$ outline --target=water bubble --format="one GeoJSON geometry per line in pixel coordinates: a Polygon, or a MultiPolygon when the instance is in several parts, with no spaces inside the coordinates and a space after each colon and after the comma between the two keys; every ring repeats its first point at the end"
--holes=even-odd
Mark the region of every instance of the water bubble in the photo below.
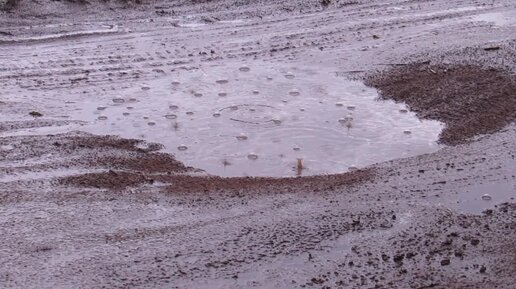
{"type": "Polygon", "coordinates": [[[216,83],[221,84],[227,84],[229,81],[225,79],[219,79],[221,80],[216,80],[216,83]]]}
{"type": "Polygon", "coordinates": [[[411,131],[407,130],[403,131],[403,133],[407,135],[411,134],[411,131]]]}
{"type": "Polygon", "coordinates": [[[127,112],[123,112],[123,116],[128,116],[131,114],[127,112]]]}
{"type": "Polygon", "coordinates": [[[126,107],[126,109],[131,110],[135,108],[131,106],[127,106],[129,107],[126,107]]]}
{"type": "Polygon", "coordinates": [[[257,110],[254,108],[249,108],[250,113],[251,112],[255,112],[257,110]]]}
{"type": "Polygon", "coordinates": [[[299,108],[301,109],[299,110],[304,112],[305,110],[305,108],[299,108]]]}
{"type": "Polygon", "coordinates": [[[222,115],[219,113],[215,113],[214,112],[213,117],[219,117],[222,115]]]}
{"type": "Polygon", "coordinates": [[[122,98],[113,98],[112,101],[117,104],[120,104],[125,102],[126,101],[122,98]]]}
{"type": "Polygon", "coordinates": [[[174,110],[178,109],[179,108],[178,105],[169,105],[169,109],[174,110]]]}
{"type": "Polygon", "coordinates": [[[293,150],[295,151],[299,151],[302,149],[299,147],[293,147],[293,150]]]}
{"type": "Polygon", "coordinates": [[[346,107],[348,108],[347,109],[352,111],[355,110],[356,107],[354,105],[350,105],[346,107]]]}
{"type": "Polygon", "coordinates": [[[99,106],[98,108],[97,106],[97,110],[102,111],[106,109],[107,108],[103,106],[99,106]]]}
{"type": "Polygon", "coordinates": [[[253,92],[251,92],[255,95],[259,95],[257,94],[261,93],[257,90],[253,90],[253,92]]]}
{"type": "Polygon", "coordinates": [[[335,106],[339,107],[343,107],[343,103],[336,103],[335,106]]]}
{"type": "Polygon", "coordinates": [[[238,110],[238,106],[236,105],[234,105],[229,107],[231,108],[229,109],[234,110],[238,110]]]}
{"type": "Polygon", "coordinates": [[[270,81],[271,80],[273,80],[273,77],[271,76],[267,76],[266,79],[270,81]]]}
{"type": "Polygon", "coordinates": [[[156,123],[152,121],[151,121],[147,123],[149,126],[154,126],[156,123]]]}
{"type": "Polygon", "coordinates": [[[197,92],[193,94],[195,95],[193,96],[197,97],[201,97],[204,95],[201,93],[197,92]]]}
{"type": "Polygon", "coordinates": [[[150,117],[144,116],[143,119],[148,120],[149,118],[150,117]]]}
{"type": "Polygon", "coordinates": [[[287,72],[287,75],[286,73],[285,78],[290,79],[294,79],[295,77],[295,75],[291,72],[287,72]]]}
{"type": "Polygon", "coordinates": [[[400,109],[399,112],[402,113],[406,113],[409,111],[405,109],[400,109]]]}
{"type": "Polygon", "coordinates": [[[185,113],[188,115],[192,115],[195,113],[191,111],[189,111],[185,113]]]}
{"type": "Polygon", "coordinates": [[[220,97],[224,97],[227,96],[227,93],[225,92],[222,92],[218,93],[219,98],[220,97]]]}
{"type": "Polygon", "coordinates": [[[177,115],[173,114],[169,114],[165,115],[165,118],[170,119],[176,119],[177,117],[177,115]]]}
{"type": "Polygon", "coordinates": [[[248,66],[245,65],[241,67],[240,66],[239,71],[243,72],[247,72],[251,70],[250,69],[248,66]]]}
{"type": "Polygon", "coordinates": [[[151,88],[148,86],[142,86],[141,89],[144,90],[148,90],[151,88]]]}
{"type": "Polygon", "coordinates": [[[239,134],[241,135],[236,136],[237,140],[241,141],[246,140],[248,139],[247,135],[243,134],[239,134]]]}
{"type": "Polygon", "coordinates": [[[128,101],[131,102],[137,102],[137,99],[135,98],[129,98],[128,101]]]}
{"type": "Polygon", "coordinates": [[[272,119],[273,123],[277,125],[279,125],[283,122],[281,120],[277,119],[272,119]]]}
{"type": "Polygon", "coordinates": [[[178,85],[181,83],[178,81],[172,81],[171,84],[174,85],[178,85]]]}
{"type": "Polygon", "coordinates": [[[247,159],[254,160],[258,159],[258,155],[254,153],[249,153],[247,157],[249,158],[247,159]]]}
{"type": "Polygon", "coordinates": [[[180,151],[185,151],[189,148],[185,145],[180,145],[176,148],[180,151]]]}
{"type": "Polygon", "coordinates": [[[481,196],[482,200],[489,201],[493,198],[488,194],[485,194],[481,196]]]}
{"type": "Polygon", "coordinates": [[[287,103],[288,101],[285,99],[282,100],[283,103],[287,103]]]}
{"type": "Polygon", "coordinates": [[[98,120],[106,120],[109,118],[106,116],[98,116],[98,120]]]}
{"type": "Polygon", "coordinates": [[[290,91],[289,94],[289,95],[294,96],[299,96],[300,94],[300,92],[296,89],[294,89],[290,91]]]}

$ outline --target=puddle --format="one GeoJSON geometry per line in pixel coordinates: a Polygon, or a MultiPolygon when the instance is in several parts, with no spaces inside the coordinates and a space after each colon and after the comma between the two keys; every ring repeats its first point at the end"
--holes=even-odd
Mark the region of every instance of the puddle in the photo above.
{"type": "Polygon", "coordinates": [[[507,183],[489,183],[467,187],[466,187],[459,193],[458,206],[459,211],[465,213],[479,214],[486,209],[492,209],[496,205],[505,202],[513,201],[516,197],[516,182],[509,182],[507,183]]]}
{"type": "Polygon", "coordinates": [[[485,22],[493,23],[496,26],[514,26],[516,23],[516,12],[512,11],[507,11],[505,12],[500,12],[486,13],[473,16],[470,18],[474,21],[485,22]]]}
{"type": "Polygon", "coordinates": [[[69,114],[70,118],[89,122],[75,129],[96,134],[111,134],[161,143],[181,161],[187,165],[202,169],[211,174],[223,176],[288,176],[338,173],[380,162],[402,157],[407,157],[436,151],[439,147],[436,142],[443,125],[435,121],[421,121],[403,105],[388,101],[376,101],[377,91],[358,82],[348,81],[336,76],[333,70],[319,68],[280,67],[266,63],[226,63],[217,65],[199,67],[195,70],[175,72],[158,79],[128,83],[124,89],[88,94],[46,95],[45,99],[57,102],[46,106],[60,107],[69,114]]]}
{"type": "Polygon", "coordinates": [[[19,37],[0,37],[0,43],[11,43],[22,42],[35,41],[52,40],[70,37],[89,36],[99,36],[112,33],[125,32],[117,28],[119,27],[113,25],[106,29],[99,29],[76,31],[66,32],[51,34],[35,36],[19,37]]]}

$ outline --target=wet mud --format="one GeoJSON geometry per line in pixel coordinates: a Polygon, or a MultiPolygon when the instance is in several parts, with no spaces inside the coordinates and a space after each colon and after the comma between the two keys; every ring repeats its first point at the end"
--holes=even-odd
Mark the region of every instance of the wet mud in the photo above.
{"type": "MultiPolygon", "coordinates": [[[[0,265],[0,288],[489,288],[512,289],[515,283],[516,197],[516,125],[514,121],[514,85],[516,42],[513,0],[488,1],[409,1],[387,0],[359,1],[288,1],[167,1],[126,5],[121,2],[92,1],[88,5],[63,1],[21,1],[8,12],[0,12],[0,265]],[[281,80],[303,75],[307,82],[360,80],[378,88],[384,98],[404,103],[411,109],[395,115],[415,114],[422,119],[438,120],[445,124],[439,149],[403,157],[396,157],[341,174],[284,178],[218,178],[179,160],[178,153],[197,151],[192,144],[184,151],[166,151],[166,144],[140,136],[172,128],[160,126],[160,121],[184,121],[162,112],[188,104],[177,99],[157,103],[137,119],[143,125],[125,130],[135,134],[121,138],[123,128],[116,124],[131,114],[119,100],[129,98],[156,101],[172,97],[168,88],[178,76],[201,74],[231,63],[247,64],[234,73],[252,75],[255,62],[271,69],[293,67],[301,69],[281,80]]],[[[201,102],[210,97],[231,99],[231,91],[212,88],[231,85],[234,79],[219,83],[212,78],[200,96],[188,95],[201,102]]],[[[209,113],[209,124],[231,112],[246,122],[260,120],[230,109],[224,104],[209,113]]],[[[302,101],[314,91],[289,86],[282,95],[302,101]]],[[[362,158],[366,153],[344,146],[341,138],[328,147],[362,158]]],[[[275,96],[269,91],[240,84],[253,97],[275,96]]],[[[331,108],[348,111],[353,95],[340,107],[330,100],[331,108]]],[[[179,117],[194,118],[199,116],[189,107],[179,117]]],[[[163,134],[171,144],[178,140],[168,131],[163,134]]],[[[410,135],[400,131],[400,137],[410,138],[418,133],[415,128],[410,135]]],[[[193,77],[181,80],[188,86],[195,82],[193,77]]],[[[436,138],[427,138],[433,147],[436,138]]],[[[331,159],[316,159],[327,164],[331,159]]]]}
{"type": "Polygon", "coordinates": [[[166,186],[163,192],[170,193],[206,193],[207,196],[219,193],[229,193],[244,194],[247,192],[253,192],[253,194],[275,193],[294,193],[300,191],[316,191],[333,190],[345,187],[350,187],[359,185],[374,178],[374,170],[369,169],[334,175],[281,178],[247,177],[240,177],[226,178],[214,176],[175,176],[159,174],[160,175],[146,175],[139,173],[132,173],[112,171],[104,173],[95,173],[66,177],[58,181],[62,184],[83,187],[91,187],[113,189],[121,189],[132,186],[136,187],[145,184],[157,182],[162,186],[166,186]]]}
{"type": "Polygon", "coordinates": [[[442,65],[420,64],[412,64],[402,65],[367,78],[365,83],[379,89],[382,98],[406,103],[420,118],[438,120],[444,122],[446,126],[440,135],[440,141],[445,144],[452,145],[463,143],[479,135],[499,131],[516,119],[516,75],[508,71],[487,67],[464,65],[442,65]]]}

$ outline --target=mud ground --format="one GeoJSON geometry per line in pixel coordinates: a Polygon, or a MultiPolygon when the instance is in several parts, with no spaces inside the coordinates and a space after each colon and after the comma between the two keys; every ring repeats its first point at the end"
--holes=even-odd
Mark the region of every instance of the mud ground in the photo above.
{"type": "Polygon", "coordinates": [[[516,119],[516,76],[509,71],[505,71],[494,68],[484,68],[477,66],[418,64],[400,65],[383,73],[372,76],[365,83],[379,89],[382,98],[407,103],[410,110],[417,112],[419,118],[439,120],[447,125],[440,135],[440,141],[445,144],[452,145],[462,143],[478,135],[498,131],[516,119]]]}
{"type": "Polygon", "coordinates": [[[516,14],[512,1],[389,1],[333,1],[328,7],[316,1],[263,1],[251,4],[240,1],[190,1],[137,3],[44,1],[35,4],[25,0],[0,15],[0,55],[3,65],[0,69],[0,288],[511,288],[516,281],[516,206],[514,97],[516,37],[513,22],[492,22],[516,14]],[[364,80],[381,91],[383,97],[405,102],[421,117],[441,120],[447,125],[440,138],[445,145],[439,152],[377,164],[348,174],[282,179],[260,178],[218,178],[182,163],[162,152],[161,145],[111,136],[99,136],[77,131],[54,133],[56,128],[64,128],[75,120],[59,118],[61,110],[26,101],[23,95],[36,91],[52,91],[62,95],[87,91],[94,93],[122,86],[124,82],[161,77],[168,71],[197,68],[196,64],[227,60],[251,60],[334,67],[337,76],[364,80]],[[181,27],[184,22],[203,22],[204,26],[188,29],[181,27]],[[494,197],[490,202],[480,199],[485,192],[494,197]],[[239,18],[244,24],[222,22],[239,18]],[[29,116],[32,111],[41,112],[42,116],[29,116]],[[142,38],[146,46],[137,45],[142,38]]]}

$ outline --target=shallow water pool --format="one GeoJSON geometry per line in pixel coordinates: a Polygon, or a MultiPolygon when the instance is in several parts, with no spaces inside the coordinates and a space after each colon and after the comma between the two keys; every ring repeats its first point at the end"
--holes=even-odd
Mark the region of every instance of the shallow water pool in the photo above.
{"type": "Polygon", "coordinates": [[[187,165],[202,169],[211,174],[226,176],[286,176],[337,173],[392,159],[432,152],[440,148],[436,142],[442,127],[441,123],[434,121],[421,121],[403,105],[388,101],[377,101],[377,92],[359,82],[349,81],[336,76],[333,71],[320,68],[280,67],[266,63],[227,63],[214,65],[199,65],[197,69],[174,72],[158,79],[131,84],[129,88],[113,92],[75,104],[79,108],[71,112],[72,119],[87,120],[90,124],[80,128],[97,134],[114,134],[132,138],[139,138],[164,144],[166,149],[187,165]]]}

